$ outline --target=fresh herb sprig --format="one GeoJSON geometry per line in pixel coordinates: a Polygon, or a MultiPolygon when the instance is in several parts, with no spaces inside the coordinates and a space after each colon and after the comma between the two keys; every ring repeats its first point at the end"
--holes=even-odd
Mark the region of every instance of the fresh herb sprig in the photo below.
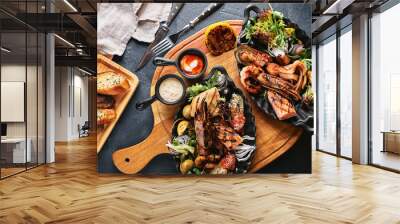
{"type": "Polygon", "coordinates": [[[218,75],[220,74],[215,74],[217,75],[214,75],[203,84],[197,83],[189,87],[188,87],[187,91],[189,95],[189,102],[191,102],[195,96],[199,95],[200,93],[217,86],[218,82],[218,75]]]}

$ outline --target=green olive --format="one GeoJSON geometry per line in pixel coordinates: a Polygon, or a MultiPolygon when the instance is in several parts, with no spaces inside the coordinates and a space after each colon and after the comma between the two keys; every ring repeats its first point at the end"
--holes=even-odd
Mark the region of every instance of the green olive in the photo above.
{"type": "Polygon", "coordinates": [[[182,174],[187,174],[189,170],[190,171],[193,168],[194,164],[193,160],[188,159],[188,160],[183,161],[180,165],[180,170],[182,174]]]}
{"type": "Polygon", "coordinates": [[[182,113],[183,117],[187,119],[191,119],[190,113],[191,111],[191,105],[189,104],[187,105],[186,105],[183,109],[182,113]]]}

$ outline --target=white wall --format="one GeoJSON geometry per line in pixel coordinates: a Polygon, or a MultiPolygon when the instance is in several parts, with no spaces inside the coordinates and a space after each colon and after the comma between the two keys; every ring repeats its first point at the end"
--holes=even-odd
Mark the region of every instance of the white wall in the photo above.
{"type": "Polygon", "coordinates": [[[74,84],[74,89],[73,93],[74,95],[72,98],[74,99],[74,103],[73,114],[71,135],[72,135],[74,139],[79,137],[78,129],[78,125],[83,125],[87,120],[88,122],[88,78],[83,76],[80,72],[77,75],[76,72],[78,70],[75,70],[74,81],[73,86],[74,84]]]}
{"type": "Polygon", "coordinates": [[[55,76],[56,81],[55,84],[56,88],[55,89],[55,141],[70,141],[79,138],[78,125],[83,125],[85,121],[88,121],[88,78],[84,76],[85,75],[75,68],[67,67],[56,67],[55,76]]]}
{"type": "MultiPolygon", "coordinates": [[[[25,78],[26,74],[26,69],[25,65],[15,64],[5,64],[1,66],[1,81],[10,82],[14,81],[21,82],[26,82],[25,78]]],[[[30,74],[36,74],[36,67],[27,65],[28,79],[28,83],[29,87],[35,86],[35,88],[27,88],[27,106],[31,107],[30,112],[32,108],[36,111],[37,100],[36,97],[36,83],[37,81],[31,78],[30,74]]],[[[25,122],[14,122],[12,123],[8,123],[7,128],[7,133],[8,137],[25,137],[25,122]]],[[[36,113],[27,113],[28,128],[35,126],[34,128],[36,131],[36,123],[37,117],[36,113]]],[[[2,110],[6,110],[8,108],[1,108],[2,110]]],[[[28,132],[29,135],[29,129],[28,132]]]]}
{"type": "MultiPolygon", "coordinates": [[[[43,78],[42,67],[37,67],[35,66],[15,63],[11,64],[3,64],[1,67],[1,82],[22,82],[26,83],[26,89],[27,93],[26,98],[26,108],[22,108],[27,112],[27,120],[24,122],[7,122],[7,138],[25,138],[25,134],[29,140],[30,139],[32,154],[32,161],[36,163],[36,157],[39,158],[39,163],[44,163],[44,157],[44,136],[45,133],[44,128],[44,99],[43,78]],[[40,153],[38,157],[36,153],[40,153]]],[[[6,110],[9,108],[1,108],[1,110],[6,110]]]]}
{"type": "Polygon", "coordinates": [[[69,97],[68,95],[69,91],[69,78],[68,74],[69,70],[67,67],[56,67],[55,70],[55,128],[55,141],[68,141],[68,119],[69,113],[68,109],[69,107],[68,103],[69,97]]]}
{"type": "MultiPolygon", "coordinates": [[[[4,81],[12,81],[25,82],[25,65],[11,64],[7,64],[9,65],[2,65],[1,68],[1,80],[4,81]]],[[[19,123],[7,123],[7,137],[25,137],[25,123],[21,122],[17,122],[19,123]]],[[[7,108],[1,108],[1,110],[5,110],[7,108]]],[[[30,69],[29,67],[28,70],[30,69]]]]}

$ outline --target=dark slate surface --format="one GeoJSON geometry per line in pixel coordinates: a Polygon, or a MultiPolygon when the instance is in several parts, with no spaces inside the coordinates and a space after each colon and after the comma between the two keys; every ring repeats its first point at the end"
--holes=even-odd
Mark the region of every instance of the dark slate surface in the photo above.
{"type": "MultiPolygon", "coordinates": [[[[139,143],[150,134],[153,124],[153,116],[150,108],[143,111],[136,111],[135,106],[136,102],[149,96],[151,79],[155,68],[150,61],[143,69],[136,73],[140,81],[138,88],[103,148],[98,157],[98,171],[102,173],[108,173],[119,172],[113,164],[111,155],[115,150],[133,145],[139,143]]],[[[259,171],[265,173],[273,173],[277,172],[294,173],[307,173],[311,172],[311,135],[304,135],[294,147],[271,164],[259,171]]],[[[311,37],[311,8],[306,4],[297,3],[293,4],[283,3],[272,4],[273,8],[281,12],[293,22],[297,24],[311,37]]],[[[193,30],[186,34],[181,40],[191,35],[210,24],[219,21],[233,19],[242,19],[244,9],[249,3],[226,3],[221,9],[196,26],[193,30]]],[[[113,58],[116,62],[131,71],[134,71],[147,46],[147,45],[131,39],[123,56],[113,58]]],[[[201,13],[201,12],[209,3],[186,3],[170,27],[170,34],[180,29],[192,19],[201,13]]],[[[140,172],[143,174],[174,174],[177,172],[175,162],[168,154],[157,156],[146,168],[140,172]]],[[[261,8],[265,8],[268,6],[262,2],[257,4],[261,8]]]]}

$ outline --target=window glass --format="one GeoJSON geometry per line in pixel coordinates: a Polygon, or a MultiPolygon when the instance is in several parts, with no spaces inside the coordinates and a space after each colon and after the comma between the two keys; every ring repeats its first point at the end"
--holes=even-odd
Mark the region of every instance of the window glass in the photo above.
{"type": "Polygon", "coordinates": [[[372,35],[371,39],[372,43],[371,54],[372,65],[371,80],[371,109],[370,113],[372,124],[371,123],[372,151],[372,163],[393,169],[400,170],[400,133],[400,102],[399,98],[400,94],[400,72],[398,58],[398,52],[400,52],[400,45],[394,43],[398,43],[398,29],[393,29],[398,26],[400,19],[400,3],[382,13],[374,15],[371,19],[371,23],[372,35]]]}
{"type": "Polygon", "coordinates": [[[332,153],[336,153],[336,40],[334,35],[324,43],[320,44],[318,50],[318,90],[317,94],[318,106],[318,124],[317,128],[318,134],[318,149],[332,153]]]}
{"type": "MultiPolygon", "coordinates": [[[[45,35],[6,14],[0,12],[0,17],[4,19],[7,23],[0,23],[0,36],[1,54],[0,63],[1,67],[0,86],[2,96],[0,109],[2,114],[1,121],[1,132],[2,137],[0,147],[0,177],[4,178],[45,162],[45,71],[44,67],[45,63],[45,35]]],[[[44,1],[1,1],[0,7],[5,7],[21,16],[25,19],[26,13],[34,14],[39,12],[43,12],[44,1]]],[[[38,22],[30,20],[33,23],[38,22]]]]}
{"type": "Polygon", "coordinates": [[[0,165],[1,169],[1,177],[3,178],[20,172],[26,170],[26,163],[31,161],[31,150],[29,142],[26,141],[26,125],[25,110],[26,76],[27,72],[26,59],[27,54],[26,49],[26,32],[5,32],[1,31],[1,79],[0,91],[1,89],[1,106],[0,104],[1,115],[2,133],[0,149],[1,153],[0,165]]]}

